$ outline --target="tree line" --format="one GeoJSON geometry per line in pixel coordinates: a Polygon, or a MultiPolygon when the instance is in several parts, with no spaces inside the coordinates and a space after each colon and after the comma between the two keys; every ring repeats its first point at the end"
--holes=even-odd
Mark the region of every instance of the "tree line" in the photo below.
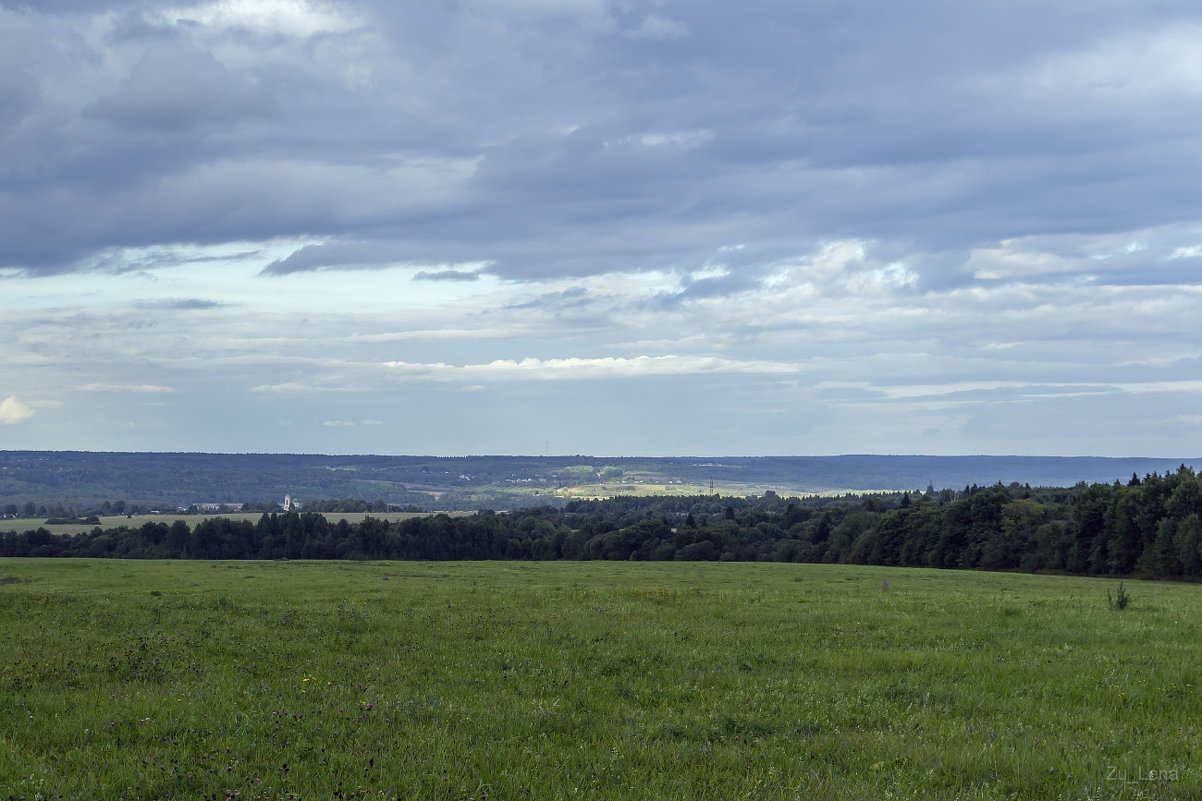
{"type": "MultiPolygon", "coordinates": [[[[815,562],[1180,578],[1202,577],[1202,477],[1184,465],[1175,472],[1132,477],[1127,483],[1080,485],[1068,488],[1037,488],[1015,484],[936,491],[815,498],[784,498],[770,492],[758,497],[622,497],[497,513],[485,510],[462,518],[439,514],[393,522],[369,517],[359,524],[331,520],[315,511],[263,514],[257,521],[208,518],[190,526],[185,520],[101,529],[73,536],[55,535],[44,528],[0,534],[0,556],[45,556],[224,559],[571,560],[699,560],[815,562]]],[[[331,507],[358,508],[361,502],[330,502],[331,507]]]]}

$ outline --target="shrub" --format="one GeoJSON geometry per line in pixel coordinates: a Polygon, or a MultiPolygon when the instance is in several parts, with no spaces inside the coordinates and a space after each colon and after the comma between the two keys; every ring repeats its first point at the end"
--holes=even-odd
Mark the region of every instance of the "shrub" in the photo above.
{"type": "Polygon", "coordinates": [[[1117,590],[1116,595],[1112,598],[1109,589],[1107,594],[1108,600],[1108,605],[1111,610],[1122,610],[1129,606],[1131,599],[1124,586],[1121,580],[1117,590]]]}

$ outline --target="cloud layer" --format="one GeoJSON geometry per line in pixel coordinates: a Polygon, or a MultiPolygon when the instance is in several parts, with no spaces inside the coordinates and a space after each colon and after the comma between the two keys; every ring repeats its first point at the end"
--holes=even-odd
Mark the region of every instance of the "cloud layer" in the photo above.
{"type": "Polygon", "coordinates": [[[1202,14],[1187,7],[1073,0],[988,7],[937,0],[819,4],[676,2],[672,0],[469,0],[453,4],[264,0],[56,3],[0,6],[0,335],[0,359],[11,387],[0,421],[23,423],[13,447],[426,452],[537,451],[552,437],[565,450],[644,453],[1006,452],[1186,456],[1202,449],[1198,418],[1202,276],[1202,118],[1202,14]]]}

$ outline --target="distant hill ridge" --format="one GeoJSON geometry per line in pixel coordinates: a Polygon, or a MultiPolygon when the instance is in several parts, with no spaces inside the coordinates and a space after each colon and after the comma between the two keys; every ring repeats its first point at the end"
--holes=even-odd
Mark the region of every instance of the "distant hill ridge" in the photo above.
{"type": "Polygon", "coordinates": [[[712,483],[723,494],[759,493],[767,489],[796,494],[837,490],[859,491],[957,488],[1015,482],[1039,487],[1126,481],[1133,475],[1173,472],[1182,465],[1198,470],[1202,458],[878,455],[722,457],[487,456],[448,457],[367,455],[170,453],[38,451],[0,451],[0,506],[29,503],[83,507],[119,499],[150,508],[195,503],[231,503],[280,499],[286,494],[305,499],[356,498],[447,509],[501,508],[555,502],[539,489],[589,482],[592,475],[618,489],[660,484],[707,487],[712,483]]]}

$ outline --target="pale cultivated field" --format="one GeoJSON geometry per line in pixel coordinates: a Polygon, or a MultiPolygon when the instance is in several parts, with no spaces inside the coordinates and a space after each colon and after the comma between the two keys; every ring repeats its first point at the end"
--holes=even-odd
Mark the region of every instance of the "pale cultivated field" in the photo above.
{"type": "MultiPolygon", "coordinates": [[[[220,517],[237,521],[248,520],[253,523],[260,519],[262,512],[248,513],[204,514],[189,515],[172,513],[155,515],[146,514],[129,516],[123,515],[101,517],[99,524],[47,524],[37,519],[23,519],[0,522],[0,531],[14,530],[23,531],[42,527],[57,535],[63,534],[74,535],[88,532],[98,526],[106,530],[120,527],[139,528],[147,522],[162,523],[169,525],[180,519],[192,527],[206,519],[220,517]]],[[[407,513],[403,512],[375,513],[352,513],[332,512],[323,514],[332,523],[345,519],[351,524],[360,523],[367,517],[392,521],[425,516],[437,513],[407,513]]],[[[449,512],[453,516],[467,514],[462,512],[449,512]]]]}

